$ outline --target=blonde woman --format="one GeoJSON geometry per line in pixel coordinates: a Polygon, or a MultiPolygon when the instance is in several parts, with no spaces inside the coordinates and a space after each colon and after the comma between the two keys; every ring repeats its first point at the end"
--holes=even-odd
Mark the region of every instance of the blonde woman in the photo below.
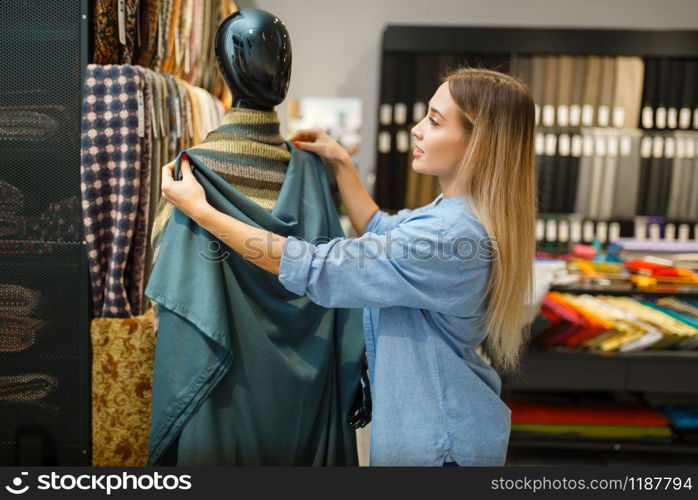
{"type": "Polygon", "coordinates": [[[261,268],[278,275],[282,286],[325,307],[364,308],[364,329],[373,399],[370,465],[504,465],[511,426],[509,409],[501,399],[501,374],[516,371],[525,333],[521,320],[524,301],[531,295],[535,240],[534,105],[529,91],[521,82],[505,74],[481,69],[461,68],[446,76],[430,101],[427,115],[411,129],[416,141],[412,166],[417,172],[438,176],[442,192],[427,206],[390,215],[380,210],[364,187],[348,154],[325,133],[317,129],[301,131],[292,139],[296,147],[316,153],[334,168],[339,189],[351,222],[360,238],[337,238],[321,243],[306,242],[291,235],[287,238],[247,225],[211,207],[187,163],[182,161],[182,181],[173,180],[174,163],[163,167],[162,194],[201,226],[261,268]],[[488,364],[475,350],[481,343],[492,362],[488,364]],[[264,246],[250,246],[254,238],[263,238],[264,246]]]}

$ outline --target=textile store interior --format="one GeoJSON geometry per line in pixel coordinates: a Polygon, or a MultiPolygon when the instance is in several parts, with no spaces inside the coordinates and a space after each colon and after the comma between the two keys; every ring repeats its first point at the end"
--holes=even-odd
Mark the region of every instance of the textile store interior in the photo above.
{"type": "MultiPolygon", "coordinates": [[[[302,128],[322,127],[348,151],[375,203],[390,213],[429,204],[440,191],[438,179],[412,170],[413,126],[423,117],[441,74],[460,65],[488,68],[515,76],[529,86],[536,105],[535,149],[539,215],[536,226],[535,301],[526,305],[531,328],[520,376],[502,379],[502,399],[512,411],[507,465],[698,464],[698,8],[693,0],[540,1],[420,0],[347,2],[266,0],[84,0],[0,7],[11,28],[0,34],[9,55],[0,65],[0,150],[4,156],[0,177],[0,465],[145,466],[148,462],[158,328],[153,300],[145,293],[158,255],[157,242],[170,215],[160,192],[161,168],[188,149],[215,150],[215,142],[257,140],[253,125],[264,130],[265,146],[278,146],[302,128]],[[287,97],[262,123],[238,121],[229,113],[234,97],[215,60],[216,30],[227,17],[246,7],[267,10],[283,21],[290,35],[294,58],[287,97]]],[[[284,180],[235,178],[240,191],[263,208],[284,180]]],[[[355,236],[330,167],[325,172],[343,234],[355,236]]],[[[348,440],[357,450],[358,465],[369,466],[370,422],[348,440]]],[[[234,148],[214,152],[237,162],[234,148]]],[[[256,162],[270,161],[261,148],[256,162]]]]}

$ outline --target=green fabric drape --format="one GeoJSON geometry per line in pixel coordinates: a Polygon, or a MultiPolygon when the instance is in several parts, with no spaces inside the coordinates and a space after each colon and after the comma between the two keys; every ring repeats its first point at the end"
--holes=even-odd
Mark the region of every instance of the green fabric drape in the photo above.
{"type": "MultiPolygon", "coordinates": [[[[177,440],[177,465],[358,465],[354,431],[346,421],[358,387],[365,348],[360,309],[326,309],[285,289],[274,275],[253,265],[176,209],[164,229],[159,251],[145,294],[157,302],[158,328],[153,378],[151,422],[148,464],[157,465],[177,440]]],[[[202,159],[188,151],[193,173],[204,189],[209,202],[217,209],[244,222],[286,236],[292,235],[310,241],[344,236],[332,200],[321,159],[286,142],[292,154],[278,200],[271,212],[251,201],[205,165],[202,159]]],[[[176,160],[175,175],[179,176],[180,155],[176,160]]]]}

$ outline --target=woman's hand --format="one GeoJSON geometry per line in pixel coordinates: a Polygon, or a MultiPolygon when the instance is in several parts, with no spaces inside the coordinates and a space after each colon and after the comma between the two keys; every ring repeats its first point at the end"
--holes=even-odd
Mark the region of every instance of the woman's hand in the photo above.
{"type": "Polygon", "coordinates": [[[178,181],[174,179],[174,171],[175,161],[172,162],[162,167],[162,179],[161,184],[162,196],[192,219],[196,220],[211,207],[207,202],[204,190],[200,183],[195,178],[191,170],[188,159],[184,154],[181,160],[182,179],[178,181]]]}
{"type": "Polygon", "coordinates": [[[316,153],[326,162],[336,168],[351,162],[351,158],[347,151],[326,133],[321,128],[313,128],[300,130],[290,139],[298,148],[316,153]]]}

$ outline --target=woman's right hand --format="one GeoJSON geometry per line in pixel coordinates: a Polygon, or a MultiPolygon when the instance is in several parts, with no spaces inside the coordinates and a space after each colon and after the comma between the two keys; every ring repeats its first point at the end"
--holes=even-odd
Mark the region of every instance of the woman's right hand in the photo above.
{"type": "Polygon", "coordinates": [[[348,152],[325,132],[321,128],[301,129],[289,139],[300,149],[316,153],[326,162],[336,168],[351,162],[351,158],[348,152]]]}

